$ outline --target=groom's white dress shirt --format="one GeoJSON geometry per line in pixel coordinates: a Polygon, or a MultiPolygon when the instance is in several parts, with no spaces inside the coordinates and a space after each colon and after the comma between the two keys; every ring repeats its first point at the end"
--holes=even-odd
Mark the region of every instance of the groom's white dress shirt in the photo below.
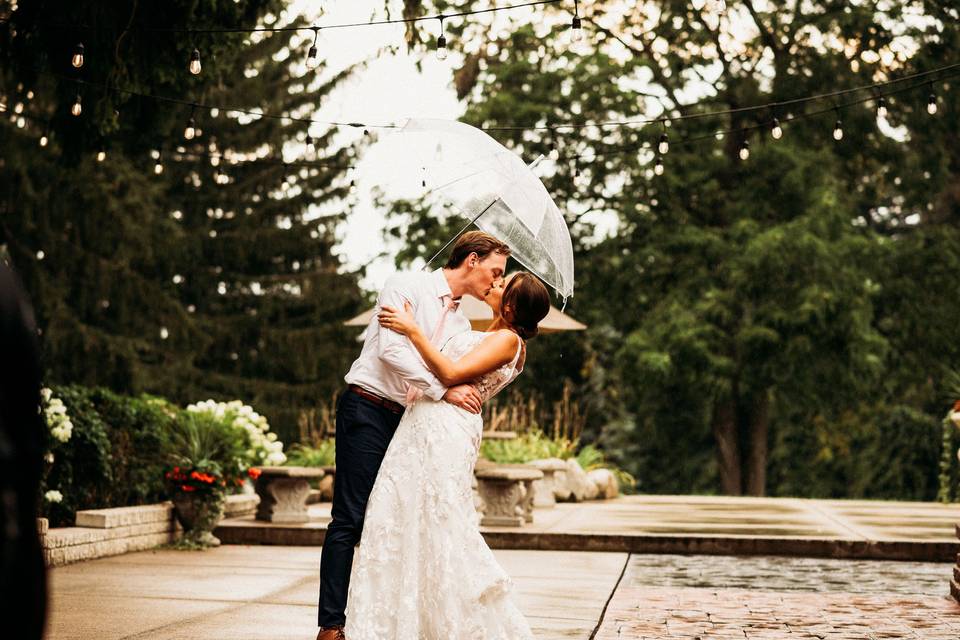
{"type": "MultiPolygon", "coordinates": [[[[380,292],[375,311],[366,330],[362,351],[345,377],[346,383],[357,385],[400,404],[406,404],[408,384],[421,389],[426,397],[441,401],[447,388],[432,374],[411,342],[406,336],[380,326],[377,317],[383,304],[402,311],[405,302],[410,302],[418,325],[428,337],[433,335],[440,321],[444,308],[444,298],[453,295],[441,268],[431,272],[408,272],[391,277],[380,292]]],[[[447,313],[441,333],[433,342],[439,349],[450,337],[471,329],[470,321],[458,309],[447,313]]]]}

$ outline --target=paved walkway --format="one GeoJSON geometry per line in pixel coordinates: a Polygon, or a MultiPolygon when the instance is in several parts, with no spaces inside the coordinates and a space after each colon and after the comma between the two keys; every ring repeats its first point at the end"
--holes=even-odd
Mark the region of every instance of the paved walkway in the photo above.
{"type": "MultiPolygon", "coordinates": [[[[615,551],[639,553],[690,553],[732,555],[777,555],[877,559],[952,561],[957,551],[956,525],[960,522],[960,504],[805,499],[643,495],[622,497],[615,500],[560,504],[554,509],[536,509],[534,523],[520,528],[484,528],[484,535],[492,548],[517,549],[615,551]]],[[[230,543],[321,545],[329,518],[329,502],[310,506],[311,522],[304,525],[277,525],[255,521],[252,516],[225,520],[217,530],[217,535],[230,543]]]]}
{"type": "MultiPolygon", "coordinates": [[[[794,640],[820,638],[826,640],[901,638],[941,640],[960,638],[960,604],[946,597],[951,564],[810,559],[806,558],[637,555],[618,553],[518,551],[500,550],[495,555],[514,578],[519,605],[531,621],[537,640],[587,640],[600,622],[596,640],[672,638],[794,640]]],[[[147,551],[84,562],[51,570],[51,613],[48,640],[314,640],[318,583],[319,548],[230,545],[203,552],[147,551]]]]}

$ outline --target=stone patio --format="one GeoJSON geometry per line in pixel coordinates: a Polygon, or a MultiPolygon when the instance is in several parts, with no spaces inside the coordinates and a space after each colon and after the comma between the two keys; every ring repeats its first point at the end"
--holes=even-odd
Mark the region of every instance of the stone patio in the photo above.
{"type": "MultiPolygon", "coordinates": [[[[770,557],[741,557],[501,550],[495,556],[515,580],[519,605],[532,624],[537,640],[589,640],[597,626],[596,640],[672,638],[793,640],[818,638],[829,640],[900,638],[935,640],[960,637],[960,605],[946,596],[951,564],[770,557]]],[[[230,545],[202,552],[145,551],[54,568],[50,573],[51,616],[47,636],[48,640],[314,640],[320,551],[317,547],[287,547],[230,545]]]]}

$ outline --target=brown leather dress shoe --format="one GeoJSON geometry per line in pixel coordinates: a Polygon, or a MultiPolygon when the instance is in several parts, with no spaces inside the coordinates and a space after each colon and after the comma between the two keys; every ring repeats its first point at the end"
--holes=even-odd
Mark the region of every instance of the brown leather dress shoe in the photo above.
{"type": "Polygon", "coordinates": [[[332,628],[321,629],[318,634],[317,640],[346,640],[343,629],[342,627],[330,627],[332,628]]]}

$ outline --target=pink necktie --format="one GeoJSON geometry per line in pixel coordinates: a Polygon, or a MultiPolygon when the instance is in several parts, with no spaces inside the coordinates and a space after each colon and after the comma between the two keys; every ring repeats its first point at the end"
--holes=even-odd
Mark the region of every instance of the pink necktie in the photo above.
{"type": "MultiPolygon", "coordinates": [[[[459,302],[453,299],[451,295],[444,295],[442,299],[444,306],[438,323],[430,339],[431,343],[438,347],[437,342],[442,336],[445,321],[450,311],[456,310],[459,306],[459,302]]],[[[415,386],[408,384],[407,388],[405,406],[409,407],[420,398],[423,394],[422,390],[415,386]]]]}

